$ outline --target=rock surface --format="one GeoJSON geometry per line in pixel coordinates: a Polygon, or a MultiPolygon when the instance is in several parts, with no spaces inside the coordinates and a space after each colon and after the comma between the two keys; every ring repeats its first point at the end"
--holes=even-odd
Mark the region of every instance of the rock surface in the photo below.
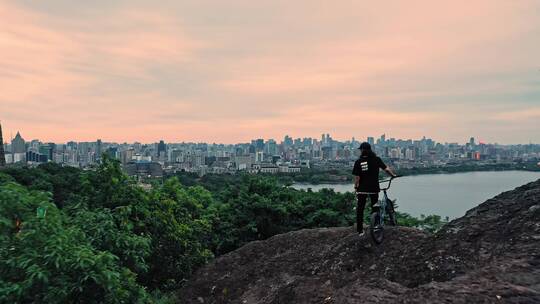
{"type": "Polygon", "coordinates": [[[373,245],[368,237],[360,240],[352,227],[302,230],[275,236],[267,240],[250,243],[235,251],[220,257],[198,271],[192,280],[178,293],[184,303],[412,303],[540,303],[540,180],[501,194],[472,209],[463,217],[451,222],[435,235],[428,235],[418,230],[404,227],[390,228],[386,231],[384,243],[379,246],[373,245]]]}

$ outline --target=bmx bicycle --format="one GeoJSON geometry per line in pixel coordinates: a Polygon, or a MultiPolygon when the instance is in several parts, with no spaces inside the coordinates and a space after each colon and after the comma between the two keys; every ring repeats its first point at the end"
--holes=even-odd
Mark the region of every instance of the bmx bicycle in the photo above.
{"type": "Polygon", "coordinates": [[[388,183],[387,186],[380,189],[383,193],[383,196],[376,204],[372,205],[372,212],[370,218],[370,234],[373,240],[377,244],[382,244],[384,237],[384,230],[385,220],[392,226],[397,226],[397,221],[394,208],[394,202],[388,196],[387,192],[390,188],[393,180],[399,176],[384,180],[379,183],[388,183]]]}

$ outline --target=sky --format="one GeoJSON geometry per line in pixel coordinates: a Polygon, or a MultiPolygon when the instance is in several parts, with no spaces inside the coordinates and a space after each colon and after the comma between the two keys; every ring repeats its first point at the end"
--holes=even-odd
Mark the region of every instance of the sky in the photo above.
{"type": "Polygon", "coordinates": [[[0,118],[6,139],[20,131],[23,138],[57,142],[97,140],[124,142],[187,141],[229,143],[246,142],[253,138],[320,137],[320,133],[329,133],[338,140],[382,135],[406,139],[427,136],[443,142],[466,142],[471,135],[486,142],[511,143],[540,142],[540,1],[477,0],[473,1],[353,1],[283,0],[105,1],[40,0],[0,1],[0,118]]]}

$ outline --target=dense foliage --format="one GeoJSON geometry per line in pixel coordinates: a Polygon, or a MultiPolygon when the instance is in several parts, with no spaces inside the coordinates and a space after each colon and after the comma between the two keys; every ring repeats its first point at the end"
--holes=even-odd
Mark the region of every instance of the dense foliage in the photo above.
{"type": "MultiPolygon", "coordinates": [[[[106,158],[98,168],[86,171],[47,163],[36,168],[7,168],[0,172],[0,302],[29,302],[62,303],[67,302],[100,303],[164,302],[177,300],[162,295],[179,287],[198,268],[214,256],[229,252],[250,241],[264,239],[280,233],[303,228],[352,225],[355,220],[354,209],[354,195],[350,193],[341,194],[327,189],[317,192],[296,190],[289,187],[280,178],[240,175],[212,175],[201,178],[188,174],[182,174],[154,184],[152,190],[145,191],[123,173],[117,161],[106,158]]],[[[399,218],[403,224],[431,230],[437,229],[445,221],[433,216],[417,219],[401,213],[399,218]]]]}
{"type": "Polygon", "coordinates": [[[2,226],[0,245],[2,256],[0,264],[0,302],[22,302],[33,301],[50,303],[81,302],[97,303],[106,302],[114,303],[149,302],[153,300],[148,291],[155,290],[168,290],[179,286],[193,271],[212,257],[209,244],[210,224],[204,217],[204,210],[212,200],[209,192],[199,187],[183,187],[174,178],[148,193],[144,191],[122,172],[118,162],[106,159],[96,171],[85,171],[48,164],[33,169],[23,168],[12,168],[4,170],[0,176],[0,222],[2,226]]]}
{"type": "Polygon", "coordinates": [[[148,242],[147,238],[130,235],[122,240],[121,228],[107,230],[111,216],[103,214],[100,219],[96,218],[87,219],[84,210],[70,216],[53,203],[49,193],[27,189],[21,185],[5,180],[0,187],[0,223],[1,227],[0,246],[0,302],[5,303],[35,302],[48,303],[57,303],[81,301],[88,302],[107,302],[114,303],[144,301],[147,296],[145,291],[136,281],[136,273],[122,260],[140,257],[148,253],[148,242]],[[108,240],[95,239],[100,229],[107,229],[106,235],[111,239],[119,238],[117,244],[106,244],[108,240]],[[91,228],[83,224],[94,221],[106,227],[95,226],[91,228]],[[42,217],[36,215],[37,209],[46,210],[42,217]],[[133,253],[118,247],[133,247],[133,253]],[[129,244],[130,238],[135,238],[134,243],[129,244]],[[109,246],[113,251],[103,250],[109,246]]]}

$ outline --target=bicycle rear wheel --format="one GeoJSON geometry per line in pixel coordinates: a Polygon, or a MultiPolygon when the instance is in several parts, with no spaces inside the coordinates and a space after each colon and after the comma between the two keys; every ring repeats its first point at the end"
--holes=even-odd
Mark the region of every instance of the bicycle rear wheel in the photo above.
{"type": "Polygon", "coordinates": [[[390,212],[392,213],[389,213],[389,222],[391,226],[397,226],[398,224],[397,220],[396,215],[394,212],[390,212]]]}
{"type": "Polygon", "coordinates": [[[381,222],[380,213],[376,212],[375,212],[371,214],[370,223],[370,233],[373,240],[376,244],[380,244],[383,242],[384,236],[384,228],[381,224],[381,222]]]}

